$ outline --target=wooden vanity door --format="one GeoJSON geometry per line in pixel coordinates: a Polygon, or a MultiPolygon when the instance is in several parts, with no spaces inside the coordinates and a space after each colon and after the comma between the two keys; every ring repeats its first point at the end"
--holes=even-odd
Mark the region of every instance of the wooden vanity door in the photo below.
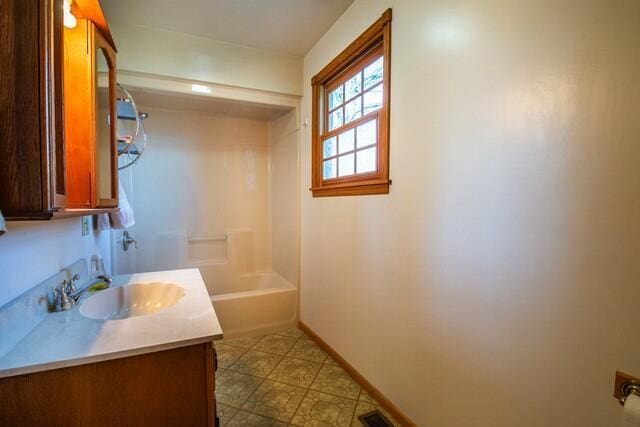
{"type": "Polygon", "coordinates": [[[0,378],[0,426],[56,426],[67,427],[158,426],[200,426],[214,427],[216,423],[216,412],[214,396],[215,379],[212,342],[105,361],[5,378],[0,378]]]}

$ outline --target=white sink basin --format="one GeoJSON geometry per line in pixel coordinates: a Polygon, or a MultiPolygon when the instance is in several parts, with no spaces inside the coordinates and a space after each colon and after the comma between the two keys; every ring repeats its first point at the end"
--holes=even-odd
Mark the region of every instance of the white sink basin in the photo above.
{"type": "Polygon", "coordinates": [[[152,314],[174,305],[185,295],[184,289],[175,283],[151,282],[149,283],[136,283],[125,286],[107,289],[88,297],[80,307],[80,312],[83,316],[94,319],[107,320],[115,320],[152,314]]]}

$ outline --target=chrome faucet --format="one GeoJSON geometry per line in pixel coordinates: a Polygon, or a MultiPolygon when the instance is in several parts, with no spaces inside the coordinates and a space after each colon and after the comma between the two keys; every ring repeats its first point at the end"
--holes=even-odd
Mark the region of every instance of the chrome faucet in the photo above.
{"type": "Polygon", "coordinates": [[[105,275],[101,275],[97,276],[92,280],[88,282],[85,286],[79,289],[75,286],[75,282],[80,279],[76,273],[69,284],[69,289],[68,296],[77,304],[82,296],[90,287],[96,283],[101,282],[105,282],[108,288],[112,282],[112,277],[105,275]]]}
{"type": "Polygon", "coordinates": [[[81,278],[77,273],[69,280],[65,280],[60,284],[59,288],[54,289],[54,311],[67,311],[74,307],[79,301],[86,291],[93,285],[98,282],[105,282],[108,288],[113,281],[111,277],[106,275],[100,275],[91,280],[83,287],[79,289],[76,285],[76,282],[81,278]]]}

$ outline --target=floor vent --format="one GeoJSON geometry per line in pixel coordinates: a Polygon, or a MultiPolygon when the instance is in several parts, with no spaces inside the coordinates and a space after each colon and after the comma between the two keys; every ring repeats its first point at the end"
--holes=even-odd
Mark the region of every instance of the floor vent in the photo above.
{"type": "Polygon", "coordinates": [[[361,415],[358,418],[364,426],[371,427],[392,427],[391,423],[379,410],[375,410],[361,415]]]}

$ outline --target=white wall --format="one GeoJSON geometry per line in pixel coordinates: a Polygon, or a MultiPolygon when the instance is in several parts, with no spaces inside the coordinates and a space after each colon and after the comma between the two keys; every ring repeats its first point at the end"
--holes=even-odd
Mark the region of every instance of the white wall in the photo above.
{"type": "Polygon", "coordinates": [[[615,369],[640,376],[639,310],[640,292],[640,143],[640,49],[640,3],[635,0],[569,1],[458,0],[410,1],[357,0],[304,59],[302,117],[311,117],[310,79],[389,7],[393,7],[393,37],[391,119],[391,194],[377,196],[312,199],[310,192],[310,128],[303,129],[302,143],[301,199],[302,205],[301,318],[420,426],[607,426],[619,423],[620,405],[611,397],[615,369]]]}
{"type": "Polygon", "coordinates": [[[80,218],[56,220],[44,222],[7,222],[8,232],[0,238],[0,306],[4,305],[23,293],[81,258],[90,259],[92,255],[97,254],[102,256],[105,262],[105,268],[110,271],[109,231],[92,231],[88,236],[82,236],[82,227],[80,218]]]}
{"type": "Polygon", "coordinates": [[[109,24],[118,49],[117,70],[152,74],[220,84],[297,95],[301,95],[302,58],[282,53],[247,47],[191,35],[142,26],[123,25],[115,22],[109,24]]]}
{"type": "Polygon", "coordinates": [[[285,115],[269,123],[270,153],[270,199],[271,213],[271,247],[272,269],[290,282],[296,284],[298,283],[299,257],[298,253],[299,183],[299,135],[297,110],[293,110],[285,115]]]}

